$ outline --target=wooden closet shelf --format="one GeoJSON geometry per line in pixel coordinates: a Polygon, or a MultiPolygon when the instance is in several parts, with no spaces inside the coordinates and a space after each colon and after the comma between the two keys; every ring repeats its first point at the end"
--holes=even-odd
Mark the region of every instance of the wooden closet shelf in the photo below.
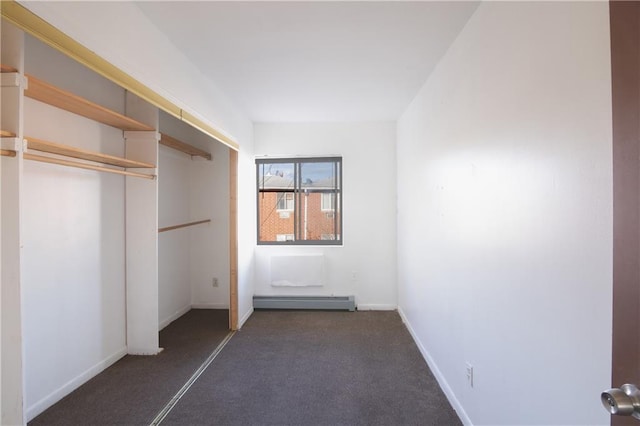
{"type": "Polygon", "coordinates": [[[17,69],[14,68],[10,66],[2,64],[0,64],[0,72],[4,73],[8,73],[17,72],[17,69]]]}
{"type": "Polygon", "coordinates": [[[155,166],[151,164],[114,156],[92,151],[85,150],[70,146],[51,142],[39,139],[28,137],[24,137],[27,141],[27,149],[39,151],[71,157],[126,168],[154,168],[155,166]]]}
{"type": "Polygon", "coordinates": [[[94,103],[71,93],[58,88],[48,83],[28,75],[28,87],[25,91],[25,96],[65,110],[116,128],[127,131],[151,131],[156,129],[94,103]]]}
{"type": "Polygon", "coordinates": [[[29,153],[24,153],[23,155],[24,159],[48,163],[61,165],[78,168],[111,173],[128,176],[139,177],[149,179],[155,179],[155,175],[152,175],[124,170],[114,169],[106,167],[72,161],[60,159],[52,157],[42,156],[29,153]]]}
{"type": "Polygon", "coordinates": [[[198,156],[206,159],[211,161],[212,157],[211,154],[205,151],[183,142],[179,140],[165,134],[161,134],[161,138],[159,143],[168,147],[175,149],[192,156],[198,156]]]}
{"type": "Polygon", "coordinates": [[[15,133],[9,131],[1,130],[0,131],[0,137],[16,137],[15,133]]]}
{"type": "Polygon", "coordinates": [[[0,156],[15,157],[16,155],[16,151],[10,150],[0,149],[0,156]]]}
{"type": "Polygon", "coordinates": [[[205,223],[208,223],[212,221],[208,218],[207,220],[203,220],[177,225],[167,227],[159,228],[158,231],[159,233],[171,230],[187,227],[205,223]]]}

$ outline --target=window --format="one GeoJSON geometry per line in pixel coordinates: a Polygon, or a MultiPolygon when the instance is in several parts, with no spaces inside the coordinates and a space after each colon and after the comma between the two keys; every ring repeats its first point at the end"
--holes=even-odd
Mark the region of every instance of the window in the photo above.
{"type": "Polygon", "coordinates": [[[294,200],[293,193],[283,193],[277,193],[277,210],[284,211],[294,211],[294,200]]]}
{"type": "Polygon", "coordinates": [[[321,196],[321,210],[324,211],[334,211],[334,204],[335,194],[333,193],[322,193],[321,196]]]}
{"type": "Polygon", "coordinates": [[[342,245],[342,219],[341,208],[342,186],[342,159],[338,157],[317,158],[257,159],[257,208],[258,244],[291,245],[317,244],[322,245],[342,245]]]}

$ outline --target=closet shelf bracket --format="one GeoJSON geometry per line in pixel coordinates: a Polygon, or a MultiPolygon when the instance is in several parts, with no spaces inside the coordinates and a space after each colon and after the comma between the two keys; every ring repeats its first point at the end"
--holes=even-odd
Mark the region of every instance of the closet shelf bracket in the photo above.
{"type": "Polygon", "coordinates": [[[26,83],[26,79],[20,74],[16,72],[12,72],[6,73],[4,72],[0,74],[0,87],[18,87],[22,86],[26,88],[27,84],[26,83]]]}
{"type": "Polygon", "coordinates": [[[14,133],[2,131],[2,137],[0,140],[0,152],[1,156],[15,157],[17,152],[21,150],[19,139],[15,137],[14,133]],[[7,136],[12,135],[14,136],[7,136]]]}

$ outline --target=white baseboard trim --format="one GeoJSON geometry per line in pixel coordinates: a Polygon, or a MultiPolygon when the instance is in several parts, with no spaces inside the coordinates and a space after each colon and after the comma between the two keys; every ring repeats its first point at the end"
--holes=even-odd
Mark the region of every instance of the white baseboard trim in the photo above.
{"type": "Polygon", "coordinates": [[[401,318],[408,330],[421,353],[446,396],[448,400],[453,407],[463,424],[469,426],[473,426],[473,424],[459,401],[452,390],[447,381],[437,366],[435,362],[421,342],[404,313],[401,307],[398,307],[398,312],[401,318]]]}
{"type": "Polygon", "coordinates": [[[26,409],[27,421],[30,421],[38,415],[76,389],[123,357],[127,354],[127,348],[123,347],[111,355],[99,362],[82,373],[69,381],[48,395],[38,401],[26,409]]]}
{"type": "Polygon", "coordinates": [[[171,323],[186,313],[192,308],[191,305],[186,305],[172,314],[167,318],[163,320],[159,323],[159,331],[163,329],[171,323]]]}
{"type": "Polygon", "coordinates": [[[397,309],[397,305],[389,304],[357,304],[357,310],[360,311],[392,311],[397,309]]]}
{"type": "Polygon", "coordinates": [[[238,325],[238,329],[240,329],[253,313],[254,312],[254,308],[252,306],[248,311],[248,312],[243,315],[240,319],[238,325]]]}
{"type": "Polygon", "coordinates": [[[192,310],[193,309],[229,309],[229,305],[225,303],[195,303],[191,305],[192,310]]]}

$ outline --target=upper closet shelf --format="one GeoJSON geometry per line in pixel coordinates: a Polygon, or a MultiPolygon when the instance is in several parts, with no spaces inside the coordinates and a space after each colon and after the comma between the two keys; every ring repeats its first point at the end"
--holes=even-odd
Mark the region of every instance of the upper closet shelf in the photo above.
{"type": "Polygon", "coordinates": [[[16,136],[15,133],[4,130],[0,130],[0,137],[14,137],[16,136]]]}
{"type": "Polygon", "coordinates": [[[28,81],[28,85],[25,91],[26,96],[96,121],[122,130],[131,131],[150,131],[156,130],[145,124],[96,104],[71,93],[58,88],[50,84],[31,76],[27,75],[28,81]]]}
{"type": "Polygon", "coordinates": [[[29,137],[25,137],[27,144],[27,149],[39,151],[101,163],[126,168],[156,168],[151,164],[132,160],[91,151],[81,149],[67,145],[59,144],[39,139],[29,137]]]}
{"type": "Polygon", "coordinates": [[[3,64],[0,64],[0,72],[5,73],[16,72],[18,71],[14,68],[3,64]]]}
{"type": "Polygon", "coordinates": [[[211,161],[212,157],[211,154],[205,151],[183,142],[165,134],[161,134],[161,138],[159,143],[168,147],[178,150],[191,156],[198,156],[206,159],[211,161]]]}

